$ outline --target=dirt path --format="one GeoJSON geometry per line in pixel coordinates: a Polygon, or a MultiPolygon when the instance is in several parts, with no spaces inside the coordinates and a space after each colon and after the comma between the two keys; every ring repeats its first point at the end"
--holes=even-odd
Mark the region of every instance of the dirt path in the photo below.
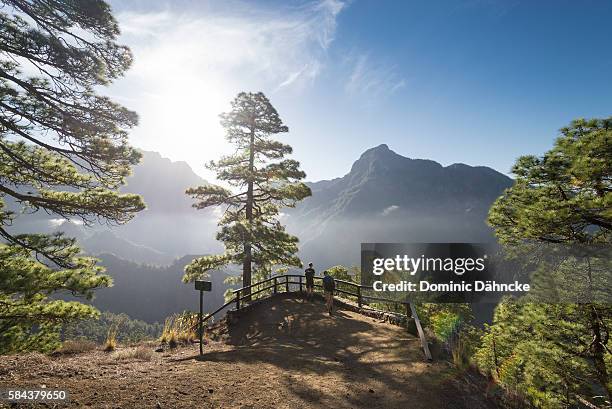
{"type": "Polygon", "coordinates": [[[482,391],[471,390],[464,378],[444,362],[425,363],[418,339],[406,333],[405,329],[348,311],[339,311],[332,318],[323,313],[323,305],[296,299],[281,299],[250,312],[226,333],[226,342],[212,342],[207,345],[203,358],[198,358],[197,346],[180,348],[171,352],[157,353],[148,361],[131,360],[121,361],[106,353],[98,351],[67,357],[54,358],[38,355],[3,357],[0,363],[0,387],[28,386],[66,389],[71,393],[71,407],[120,408],[304,408],[315,407],[352,408],[492,408],[497,407],[484,398],[482,391]]]}

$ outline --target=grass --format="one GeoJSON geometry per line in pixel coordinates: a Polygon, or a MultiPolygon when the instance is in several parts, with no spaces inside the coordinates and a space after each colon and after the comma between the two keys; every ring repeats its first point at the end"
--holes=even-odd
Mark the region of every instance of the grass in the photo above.
{"type": "Polygon", "coordinates": [[[97,348],[97,344],[94,342],[89,340],[81,339],[74,340],[68,340],[62,343],[61,347],[54,352],[57,354],[68,355],[82,353],[91,351],[97,348]]]}
{"type": "Polygon", "coordinates": [[[118,329],[116,325],[111,325],[108,330],[106,339],[104,343],[104,351],[109,352],[113,351],[116,349],[117,345],[117,337],[118,329]]]}
{"type": "Polygon", "coordinates": [[[198,323],[198,316],[199,315],[187,312],[180,314],[176,314],[166,318],[162,334],[160,338],[160,343],[169,345],[171,348],[175,348],[180,344],[187,344],[198,339],[197,327],[198,323]]]}
{"type": "Polygon", "coordinates": [[[139,346],[135,348],[129,348],[120,350],[113,353],[112,357],[117,360],[128,360],[132,359],[146,361],[150,361],[153,355],[153,351],[149,348],[143,346],[139,346]]]}

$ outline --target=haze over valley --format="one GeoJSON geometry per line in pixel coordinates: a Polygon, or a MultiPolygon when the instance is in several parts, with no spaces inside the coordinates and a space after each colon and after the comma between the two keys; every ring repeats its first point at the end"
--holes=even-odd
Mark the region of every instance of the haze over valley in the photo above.
{"type": "MultiPolygon", "coordinates": [[[[512,179],[488,167],[473,167],[459,163],[444,167],[434,161],[423,159],[411,159],[398,154],[385,145],[379,145],[366,151],[356,160],[347,174],[335,179],[307,183],[314,193],[295,207],[284,210],[280,218],[289,232],[300,238],[300,256],[303,262],[314,261],[318,271],[334,265],[359,265],[360,242],[489,242],[494,238],[485,221],[490,204],[512,183],[512,179]]],[[[161,321],[172,312],[196,308],[193,285],[180,282],[184,267],[196,256],[221,252],[223,247],[215,238],[220,209],[197,210],[191,207],[192,201],[184,192],[186,188],[209,183],[196,174],[186,162],[172,161],[155,152],[144,151],[141,163],[135,167],[122,191],[142,195],[148,207],[130,222],[121,226],[96,225],[89,227],[40,214],[26,224],[16,223],[15,228],[25,231],[63,231],[68,237],[76,237],[85,252],[99,257],[115,282],[115,287],[99,289],[93,303],[100,309],[119,312],[147,321],[161,321]]],[[[211,273],[214,291],[206,300],[206,308],[220,304],[229,285],[222,282],[229,275],[235,275],[240,270],[230,267],[224,271],[211,273]]]]}

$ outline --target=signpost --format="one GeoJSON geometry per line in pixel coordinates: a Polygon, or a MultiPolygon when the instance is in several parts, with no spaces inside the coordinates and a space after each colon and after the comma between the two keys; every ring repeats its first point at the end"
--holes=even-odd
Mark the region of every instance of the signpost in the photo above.
{"type": "Polygon", "coordinates": [[[203,292],[206,291],[210,292],[212,288],[212,283],[209,281],[199,280],[195,280],[195,289],[199,291],[199,347],[199,351],[200,355],[203,355],[203,292]]]}

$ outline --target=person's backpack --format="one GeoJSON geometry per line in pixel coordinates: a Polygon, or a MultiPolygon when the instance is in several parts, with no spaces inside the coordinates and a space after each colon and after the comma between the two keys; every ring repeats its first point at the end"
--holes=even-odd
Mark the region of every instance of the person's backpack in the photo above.
{"type": "Polygon", "coordinates": [[[325,290],[328,291],[333,291],[335,288],[335,280],[329,275],[328,275],[323,278],[323,285],[325,290]]]}

